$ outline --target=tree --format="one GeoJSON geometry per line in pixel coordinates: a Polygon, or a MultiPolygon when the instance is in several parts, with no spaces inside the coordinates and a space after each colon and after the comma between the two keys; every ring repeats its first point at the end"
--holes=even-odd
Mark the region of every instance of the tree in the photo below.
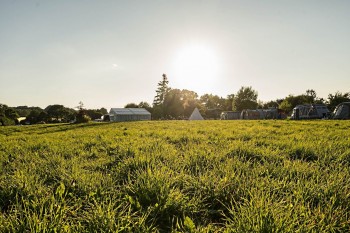
{"type": "Polygon", "coordinates": [[[224,109],[222,110],[227,111],[231,111],[232,109],[233,104],[234,94],[230,94],[229,96],[228,94],[225,100],[224,109]]]}
{"type": "Polygon", "coordinates": [[[200,102],[208,109],[223,109],[225,106],[225,99],[222,98],[217,95],[209,94],[205,94],[200,97],[200,102]]]}
{"type": "Polygon", "coordinates": [[[133,103],[129,103],[125,105],[124,108],[139,108],[139,106],[137,104],[133,103]]]}
{"type": "Polygon", "coordinates": [[[279,104],[279,109],[283,110],[284,112],[288,114],[292,111],[294,107],[290,102],[288,99],[286,99],[279,104]]]}
{"type": "Polygon", "coordinates": [[[8,106],[4,104],[0,104],[0,125],[6,126],[7,125],[14,125],[18,117],[18,113],[13,109],[8,107],[8,106]]]}
{"type": "Polygon", "coordinates": [[[108,114],[108,113],[107,109],[102,107],[101,109],[100,107],[100,111],[103,115],[108,114]]]}
{"type": "Polygon", "coordinates": [[[324,100],[321,98],[319,98],[314,90],[310,89],[311,90],[306,90],[306,92],[305,94],[297,95],[298,96],[291,95],[287,96],[279,105],[279,108],[285,112],[287,113],[291,113],[294,107],[298,105],[307,104],[320,104],[324,103],[324,100]]]}
{"type": "Polygon", "coordinates": [[[334,111],[335,107],[339,104],[343,102],[349,102],[350,100],[350,92],[342,93],[338,91],[333,95],[334,94],[329,94],[328,97],[327,104],[328,108],[330,111],[334,111]]]}
{"type": "Polygon", "coordinates": [[[158,83],[158,87],[156,91],[156,95],[154,99],[153,106],[154,112],[153,110],[154,116],[157,119],[164,117],[165,115],[164,103],[166,99],[168,93],[170,89],[168,85],[169,82],[167,77],[166,74],[163,74],[162,76],[162,80],[158,83]]]}
{"type": "Polygon", "coordinates": [[[283,99],[275,99],[277,100],[273,100],[263,103],[262,107],[263,109],[274,108],[279,108],[279,105],[285,100],[283,99]]]}
{"type": "Polygon", "coordinates": [[[303,104],[309,104],[313,103],[312,97],[311,99],[310,96],[304,95],[300,95],[296,96],[292,95],[288,95],[279,105],[279,108],[288,114],[288,113],[292,113],[291,112],[295,106],[303,104]]]}
{"type": "Polygon", "coordinates": [[[84,109],[86,115],[90,117],[90,119],[101,119],[101,118],[104,114],[103,115],[99,109],[84,109]]]}
{"type": "Polygon", "coordinates": [[[164,105],[163,109],[164,109],[163,113],[165,118],[170,119],[176,119],[183,116],[184,112],[183,104],[182,99],[182,93],[180,89],[170,89],[167,94],[167,98],[165,100],[163,104],[164,105]]]}
{"type": "Polygon", "coordinates": [[[252,87],[241,87],[235,96],[234,95],[232,107],[233,111],[241,111],[245,109],[256,109],[258,105],[257,101],[257,97],[258,95],[257,91],[253,90],[252,87]]]}
{"type": "Polygon", "coordinates": [[[140,108],[144,108],[152,114],[153,110],[150,104],[146,102],[143,102],[143,101],[139,103],[138,106],[140,108]]]}
{"type": "Polygon", "coordinates": [[[198,107],[199,103],[198,99],[198,95],[196,92],[185,89],[184,88],[181,92],[181,97],[183,109],[183,116],[186,118],[190,117],[190,116],[195,108],[198,107]]]}
{"type": "Polygon", "coordinates": [[[46,113],[47,112],[49,119],[50,117],[49,122],[67,122],[74,119],[76,114],[76,111],[73,109],[67,108],[62,105],[56,104],[54,105],[50,105],[45,108],[46,113]]]}
{"type": "Polygon", "coordinates": [[[324,104],[324,102],[325,102],[323,98],[319,98],[317,95],[316,91],[312,89],[308,89],[307,91],[306,89],[306,95],[309,103],[320,104],[324,104]]]}
{"type": "Polygon", "coordinates": [[[48,114],[50,118],[55,118],[57,122],[58,121],[62,121],[62,119],[66,114],[65,107],[62,105],[57,104],[53,105],[50,105],[45,108],[45,110],[48,114]]]}
{"type": "Polygon", "coordinates": [[[223,98],[218,96],[218,95],[209,94],[205,94],[200,97],[200,102],[204,108],[204,115],[207,119],[208,118],[216,119],[220,117],[221,112],[225,110],[226,100],[223,98]]]}
{"type": "Polygon", "coordinates": [[[82,101],[80,101],[78,106],[76,107],[78,110],[78,112],[76,116],[76,123],[87,123],[92,119],[86,114],[86,110],[82,101]]]}
{"type": "Polygon", "coordinates": [[[16,121],[19,116],[17,112],[13,109],[11,108],[7,108],[5,111],[5,116],[10,119],[16,121]]]}
{"type": "Polygon", "coordinates": [[[159,105],[163,104],[166,98],[168,92],[170,88],[169,89],[168,84],[169,82],[167,77],[166,74],[163,74],[162,76],[162,80],[158,83],[158,87],[156,91],[156,96],[155,96],[153,104],[155,105],[159,105]]]}
{"type": "Polygon", "coordinates": [[[27,119],[25,120],[30,122],[30,124],[34,124],[42,122],[47,122],[49,121],[49,117],[47,113],[45,111],[37,109],[32,109],[29,114],[26,118],[27,119]]]}

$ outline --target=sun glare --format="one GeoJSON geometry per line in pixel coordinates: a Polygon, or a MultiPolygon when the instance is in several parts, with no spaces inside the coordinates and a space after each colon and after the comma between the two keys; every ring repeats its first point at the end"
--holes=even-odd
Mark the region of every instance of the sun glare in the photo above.
{"type": "Polygon", "coordinates": [[[185,89],[190,89],[194,91],[208,91],[212,85],[214,85],[217,80],[218,82],[220,68],[219,67],[219,63],[217,55],[211,47],[203,45],[191,45],[178,50],[174,60],[173,67],[174,83],[179,87],[185,89]]]}

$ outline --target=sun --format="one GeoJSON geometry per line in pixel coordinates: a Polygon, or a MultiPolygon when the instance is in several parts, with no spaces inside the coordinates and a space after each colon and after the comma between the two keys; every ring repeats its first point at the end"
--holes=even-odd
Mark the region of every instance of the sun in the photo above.
{"type": "Polygon", "coordinates": [[[195,91],[204,92],[208,92],[213,85],[217,82],[220,74],[220,69],[218,57],[216,51],[212,47],[202,44],[192,44],[179,49],[176,53],[173,64],[173,75],[174,81],[172,81],[175,85],[182,89],[189,89],[195,91]]]}

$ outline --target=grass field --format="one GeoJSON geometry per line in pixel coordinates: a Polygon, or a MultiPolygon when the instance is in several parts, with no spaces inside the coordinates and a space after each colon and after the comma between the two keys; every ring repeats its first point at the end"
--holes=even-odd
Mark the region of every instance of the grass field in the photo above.
{"type": "Polygon", "coordinates": [[[77,125],[43,125],[0,128],[0,232],[350,232],[350,121],[203,121],[193,122],[183,121],[108,123],[77,125]]]}

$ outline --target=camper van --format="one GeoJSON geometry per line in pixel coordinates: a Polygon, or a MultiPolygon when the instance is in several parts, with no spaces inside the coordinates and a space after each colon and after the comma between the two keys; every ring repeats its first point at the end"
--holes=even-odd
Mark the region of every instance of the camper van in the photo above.
{"type": "Polygon", "coordinates": [[[337,105],[333,113],[333,119],[350,119],[350,102],[344,102],[338,105],[337,105]]]}
{"type": "Polygon", "coordinates": [[[241,116],[241,112],[229,111],[225,111],[221,113],[220,118],[222,120],[239,120],[241,116]]]}
{"type": "Polygon", "coordinates": [[[327,105],[321,104],[305,104],[303,105],[297,105],[293,110],[293,112],[291,116],[291,119],[299,120],[300,119],[324,119],[329,117],[330,116],[330,112],[326,106],[327,105]]]}

